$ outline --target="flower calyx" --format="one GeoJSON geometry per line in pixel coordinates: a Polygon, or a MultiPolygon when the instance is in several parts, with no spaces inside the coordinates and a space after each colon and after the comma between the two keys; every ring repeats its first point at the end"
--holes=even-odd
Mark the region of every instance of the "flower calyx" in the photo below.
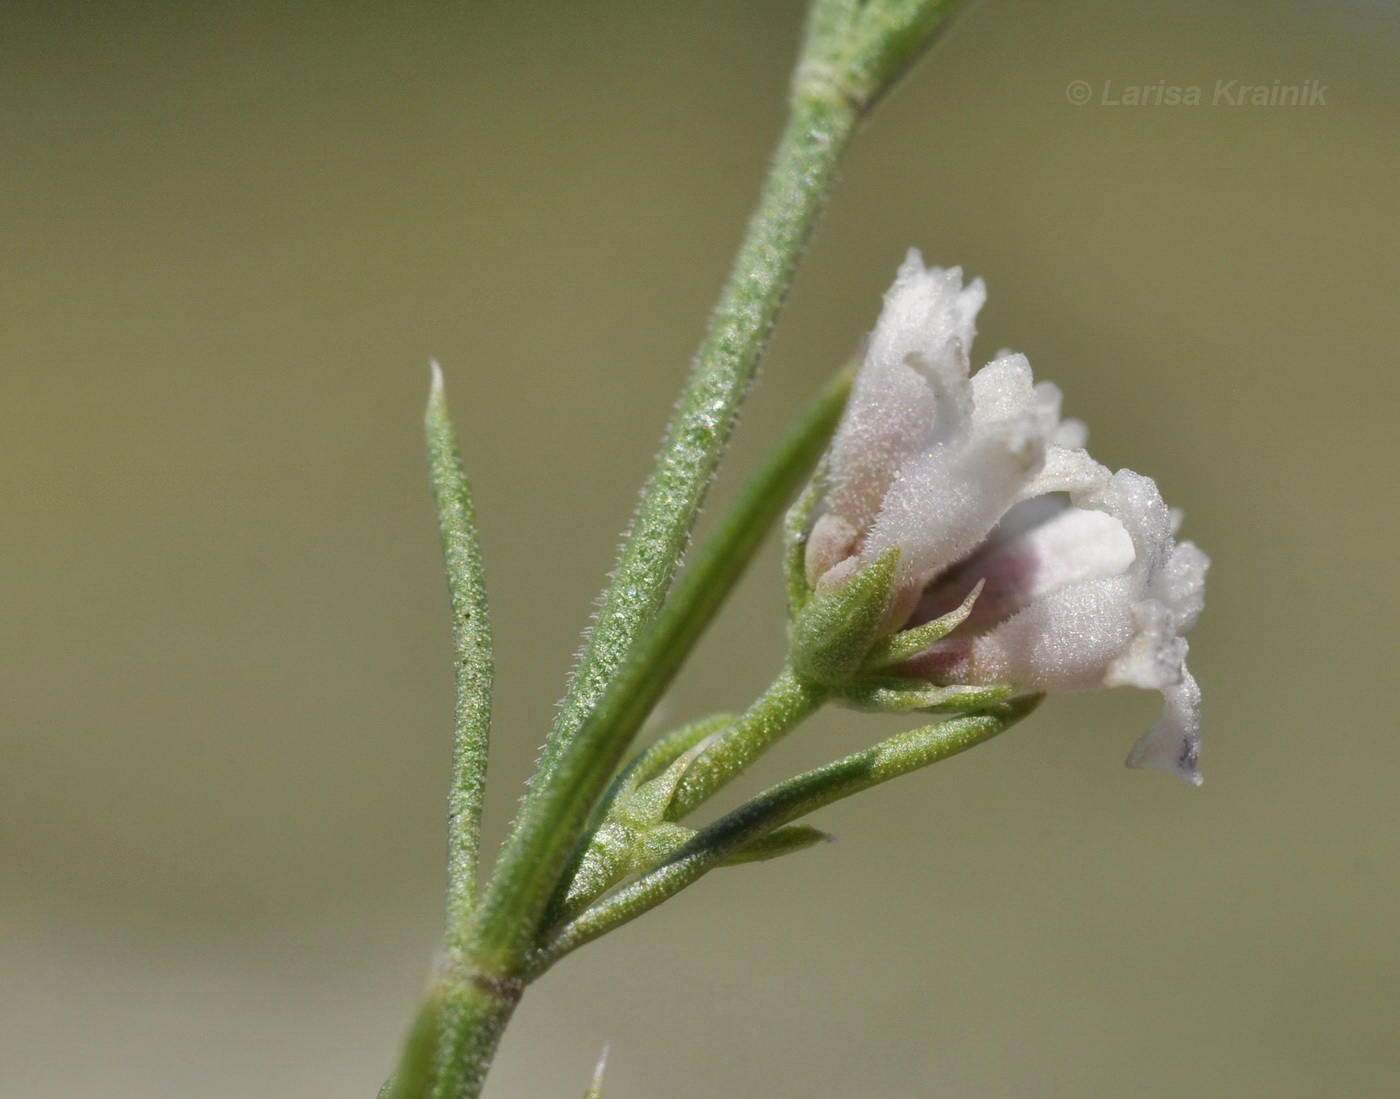
{"type": "Polygon", "coordinates": [[[794,616],[789,629],[790,657],[795,672],[830,689],[837,700],[857,710],[891,713],[971,711],[999,701],[1014,693],[1009,685],[942,685],[890,672],[891,667],[904,663],[930,649],[967,619],[983,586],[979,583],[957,608],[937,618],[909,629],[888,632],[889,612],[897,571],[898,551],[892,548],[871,564],[856,571],[841,588],[813,595],[794,616]]]}

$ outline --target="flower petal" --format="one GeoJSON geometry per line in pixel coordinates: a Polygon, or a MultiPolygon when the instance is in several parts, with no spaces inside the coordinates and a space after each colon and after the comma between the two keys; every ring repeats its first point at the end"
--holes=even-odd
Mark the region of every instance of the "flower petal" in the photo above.
{"type": "Polygon", "coordinates": [[[967,356],[975,335],[975,317],[985,301],[985,287],[978,279],[964,289],[960,269],[925,268],[918,250],[910,250],[884,300],[884,307],[869,339],[845,415],[833,441],[826,511],[838,514],[859,531],[867,530],[876,518],[882,500],[905,460],[931,443],[936,429],[945,435],[971,412],[967,356]]]}
{"type": "Polygon", "coordinates": [[[1197,786],[1204,781],[1197,768],[1200,751],[1200,690],[1194,678],[1183,669],[1181,681],[1173,687],[1163,691],[1164,705],[1162,715],[1136,743],[1126,762],[1129,767],[1162,769],[1174,774],[1197,786]]]}
{"type": "Polygon", "coordinates": [[[1150,586],[1168,562],[1173,546],[1173,520],[1154,481],[1129,469],[1119,469],[1105,485],[1080,492],[1071,491],[1071,500],[1081,506],[1104,510],[1121,521],[1133,541],[1136,557],[1133,568],[1144,588],[1150,586]]]}
{"type": "Polygon", "coordinates": [[[918,623],[936,618],[957,606],[973,584],[982,579],[987,583],[964,628],[964,632],[983,632],[1056,589],[1081,580],[1112,577],[1126,572],[1136,556],[1132,542],[1120,521],[1104,512],[1076,508],[1063,504],[1058,497],[1039,497],[1013,506],[981,548],[926,589],[913,621],[918,623]],[[1017,533],[1007,533],[1027,516],[1041,515],[1042,521],[1028,523],[1017,533]]]}
{"type": "Polygon", "coordinates": [[[1179,634],[1187,632],[1200,614],[1204,604],[1205,574],[1209,565],[1209,559],[1193,542],[1176,543],[1166,567],[1156,583],[1154,593],[1172,610],[1179,634]]]}
{"type": "Polygon", "coordinates": [[[857,531],[867,530],[874,521],[884,497],[902,464],[925,445],[934,428],[935,397],[925,378],[905,363],[872,364],[869,359],[857,377],[846,411],[832,444],[826,511],[840,516],[857,531]]]}
{"type": "Polygon", "coordinates": [[[963,445],[947,444],[908,460],[888,493],[862,552],[863,558],[873,559],[892,546],[901,550],[898,586],[919,585],[966,554],[981,542],[1016,498],[1024,481],[1034,474],[1038,452],[1011,433],[987,432],[963,445]]]}
{"type": "Polygon", "coordinates": [[[805,562],[808,586],[815,588],[822,576],[855,553],[859,536],[857,529],[839,514],[828,512],[817,519],[809,535],[805,551],[805,562]]]}
{"type": "Polygon", "coordinates": [[[930,578],[973,550],[1021,496],[1025,484],[1039,472],[1045,449],[1045,424],[1025,357],[1013,354],[988,364],[967,383],[972,395],[971,415],[948,436],[941,429],[933,445],[906,461],[888,492],[861,554],[869,560],[896,545],[901,551],[898,588],[921,587],[930,578]]]}
{"type": "Polygon", "coordinates": [[[1045,460],[1039,474],[1024,487],[1020,499],[1028,500],[1051,493],[1067,493],[1075,503],[1080,503],[1091,493],[1106,486],[1112,477],[1111,471],[1091,457],[1085,450],[1060,445],[1058,438],[1046,448],[1045,460]]]}
{"type": "Polygon", "coordinates": [[[1136,624],[1133,583],[1125,576],[1085,580],[1060,588],[1035,601],[985,635],[972,639],[967,683],[1006,683],[1027,691],[1072,691],[1102,688],[1106,670],[1133,640],[1136,624]]]}
{"type": "Polygon", "coordinates": [[[883,308],[870,341],[865,363],[876,366],[911,362],[911,356],[918,357],[918,368],[938,387],[940,380],[953,376],[967,377],[966,359],[976,333],[975,319],[986,299],[985,285],[976,278],[964,289],[961,268],[924,267],[919,251],[911,248],[899,269],[895,281],[885,296],[883,308]]]}

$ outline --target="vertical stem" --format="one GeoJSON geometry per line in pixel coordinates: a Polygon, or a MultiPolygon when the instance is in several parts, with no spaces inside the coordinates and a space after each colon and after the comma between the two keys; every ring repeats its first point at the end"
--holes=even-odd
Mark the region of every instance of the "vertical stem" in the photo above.
{"type": "Polygon", "coordinates": [[[771,172],[663,445],[661,463],[648,482],[626,546],[541,761],[540,768],[484,898],[471,951],[477,963],[502,976],[519,968],[570,850],[626,748],[626,739],[607,726],[583,724],[605,687],[661,605],[742,397],[747,389],[799,259],[824,200],[838,160],[857,123],[856,107],[822,81],[796,87],[791,117],[778,146],[771,172]]]}
{"type": "Polygon", "coordinates": [[[434,984],[412,1026],[397,1076],[382,1090],[380,1099],[475,1099],[479,1096],[502,1034],[519,1000],[524,985],[518,980],[494,980],[470,973],[456,976],[444,975],[434,984]]]}

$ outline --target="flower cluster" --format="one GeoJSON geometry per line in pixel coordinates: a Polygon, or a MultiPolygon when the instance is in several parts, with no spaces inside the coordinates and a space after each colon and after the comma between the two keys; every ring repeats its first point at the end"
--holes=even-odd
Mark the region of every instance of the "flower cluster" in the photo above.
{"type": "Polygon", "coordinates": [[[879,562],[894,562],[879,632],[908,630],[949,614],[978,592],[947,635],[893,668],[894,673],[941,686],[1003,686],[1018,692],[1057,692],[1130,685],[1161,692],[1163,715],[1138,742],[1128,760],[1130,766],[1163,768],[1198,784],[1199,689],[1186,667],[1185,634],[1201,610],[1207,557],[1191,543],[1174,541],[1176,522],[1152,480],[1126,469],[1113,473],[1088,455],[1084,425],[1060,418],[1060,392],[1050,382],[1035,383],[1025,356],[1005,353],[970,375],[968,355],[986,290],[979,279],[963,287],[960,269],[925,268],[919,254],[911,250],[888,294],[829,455],[827,496],[804,549],[807,581],[818,604],[879,562]]]}

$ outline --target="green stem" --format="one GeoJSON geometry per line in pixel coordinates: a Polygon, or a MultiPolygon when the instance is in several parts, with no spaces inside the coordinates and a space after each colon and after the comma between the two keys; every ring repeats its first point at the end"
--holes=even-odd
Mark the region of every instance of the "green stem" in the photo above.
{"type": "Polygon", "coordinates": [[[380,1099],[467,1099],[478,1096],[502,1035],[523,991],[522,981],[493,979],[472,973],[441,976],[433,985],[411,1028],[399,1070],[380,1095],[380,1099]]]}
{"type": "Polygon", "coordinates": [[[684,661],[759,548],[763,538],[822,453],[842,413],[853,376],[845,370],[830,381],[770,453],[682,575],[657,617],[604,693],[579,736],[629,742],[674,679],[684,661]]]}
{"type": "MultiPolygon", "coordinates": [[[[611,800],[590,829],[587,845],[581,841],[541,926],[550,928],[578,914],[604,892],[638,868],[637,858],[651,864],[683,845],[691,831],[673,823],[713,795],[810,714],[829,696],[826,690],[801,679],[786,668],[744,715],[714,729],[717,738],[696,758],[679,764],[680,751],[676,753],[677,769],[638,789],[639,783],[614,784],[611,800]],[[608,808],[615,818],[604,824],[608,808]]],[[[704,736],[696,735],[689,746],[698,745],[704,736]]]]}
{"type": "Polygon", "coordinates": [[[750,842],[821,807],[957,754],[1002,732],[1029,714],[1040,701],[1040,696],[1028,696],[986,710],[896,735],[874,746],[781,783],[702,830],[658,868],[594,906],[554,933],[533,957],[529,973],[532,980],[565,954],[633,919],[675,895],[750,842]]]}
{"type": "Polygon", "coordinates": [[[667,815],[669,820],[680,820],[724,787],[783,736],[816,710],[830,695],[829,691],[797,675],[787,666],[782,671],[761,697],[688,768],[677,787],[667,815]]]}
{"type": "MultiPolygon", "coordinates": [[[[853,373],[844,369],[826,386],[765,459],[680,578],[656,620],[610,684],[579,736],[614,743],[631,740],[679,671],[682,664],[757,551],[765,535],[825,447],[843,411],[853,373]]],[[[574,846],[543,922],[551,923],[592,836],[622,788],[618,777],[597,802],[589,824],[574,846]]],[[[666,756],[664,765],[645,777],[653,777],[688,747],[733,721],[732,716],[721,724],[709,726],[689,740],[692,730],[681,730],[644,750],[627,766],[648,768],[657,756],[666,756]]]]}
{"type": "Polygon", "coordinates": [[[493,652],[483,568],[470,489],[463,470],[454,429],[448,412],[441,369],[434,361],[430,396],[424,421],[430,475],[447,572],[452,615],[456,693],[452,771],[449,798],[449,838],[446,943],[449,950],[461,950],[475,906],[479,837],[489,742],[493,669],[493,652]]]}
{"type": "Polygon", "coordinates": [[[521,963],[570,851],[625,750],[628,738],[617,725],[583,724],[645,628],[655,617],[685,546],[689,532],[802,251],[826,195],[838,159],[858,121],[856,108],[824,83],[814,82],[796,88],[791,118],[778,147],[771,173],[663,446],[663,459],[651,478],[591,636],[546,747],[536,777],[485,896],[471,952],[492,971],[509,974],[521,963]]]}

